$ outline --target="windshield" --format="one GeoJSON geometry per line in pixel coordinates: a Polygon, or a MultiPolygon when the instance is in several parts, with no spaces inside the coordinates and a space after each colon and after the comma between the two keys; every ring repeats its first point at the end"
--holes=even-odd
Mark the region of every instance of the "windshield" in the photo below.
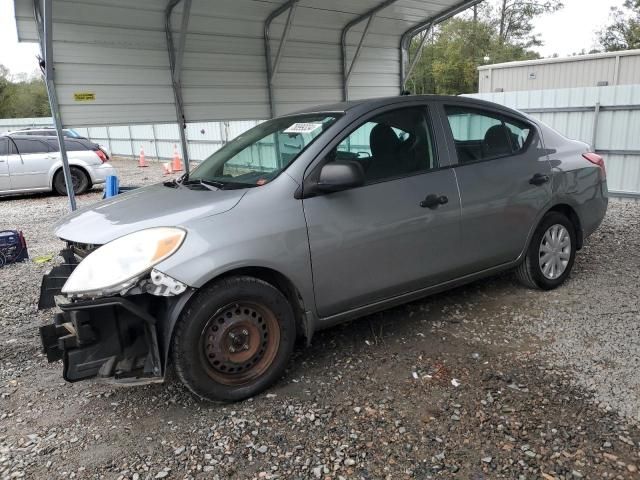
{"type": "Polygon", "coordinates": [[[290,164],[324,131],[338,118],[337,114],[318,113],[283,117],[264,122],[240,135],[202,162],[188,177],[184,179],[184,183],[207,182],[225,187],[238,188],[261,186],[275,178],[290,164]]]}

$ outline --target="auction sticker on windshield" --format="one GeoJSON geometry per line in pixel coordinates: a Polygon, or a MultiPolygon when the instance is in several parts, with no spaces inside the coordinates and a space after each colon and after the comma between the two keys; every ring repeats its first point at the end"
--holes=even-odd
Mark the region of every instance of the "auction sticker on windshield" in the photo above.
{"type": "Polygon", "coordinates": [[[283,133],[310,133],[322,127],[322,123],[295,123],[283,131],[283,133]]]}

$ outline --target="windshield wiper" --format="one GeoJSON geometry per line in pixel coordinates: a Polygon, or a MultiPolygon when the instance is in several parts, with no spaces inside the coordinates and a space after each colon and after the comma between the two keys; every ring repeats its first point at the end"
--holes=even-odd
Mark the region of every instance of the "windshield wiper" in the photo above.
{"type": "Polygon", "coordinates": [[[210,190],[215,190],[224,189],[225,185],[223,182],[212,181],[200,179],[196,179],[192,180],[186,180],[180,183],[186,186],[193,185],[197,185],[202,186],[210,190]]]}
{"type": "Polygon", "coordinates": [[[179,184],[180,185],[178,181],[175,179],[171,179],[173,180],[164,181],[163,184],[164,186],[172,188],[178,188],[179,184]]]}

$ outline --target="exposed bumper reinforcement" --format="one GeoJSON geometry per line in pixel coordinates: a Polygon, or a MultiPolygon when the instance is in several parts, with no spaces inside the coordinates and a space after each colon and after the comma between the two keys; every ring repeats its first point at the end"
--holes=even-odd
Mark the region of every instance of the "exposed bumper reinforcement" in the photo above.
{"type": "Polygon", "coordinates": [[[64,364],[63,376],[69,383],[93,377],[109,378],[121,383],[147,383],[161,381],[163,377],[155,317],[148,313],[149,299],[146,295],[135,296],[135,301],[119,297],[112,297],[87,301],[60,304],[61,313],[55,314],[53,323],[39,328],[43,348],[49,362],[62,359],[64,364]]]}
{"type": "Polygon", "coordinates": [[[42,278],[40,295],[38,305],[39,310],[51,308],[55,306],[55,296],[60,295],[63,286],[79,262],[71,248],[65,248],[60,253],[64,261],[63,264],[55,266],[46,274],[42,278]]]}

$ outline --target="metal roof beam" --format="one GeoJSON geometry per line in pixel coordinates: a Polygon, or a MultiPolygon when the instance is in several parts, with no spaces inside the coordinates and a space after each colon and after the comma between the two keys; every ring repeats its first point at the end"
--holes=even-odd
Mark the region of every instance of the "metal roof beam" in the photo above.
{"type": "Polygon", "coordinates": [[[185,173],[188,177],[189,173],[189,158],[188,145],[186,137],[186,118],[184,112],[184,105],[182,97],[181,77],[182,69],[182,62],[183,58],[191,6],[191,0],[169,0],[165,9],[165,31],[167,42],[167,46],[174,99],[174,103],[179,130],[185,173]],[[173,35],[171,29],[171,15],[175,7],[180,1],[184,1],[177,51],[174,44],[173,35]]]}
{"type": "MultiPolygon", "coordinates": [[[[482,2],[484,0],[465,0],[439,14],[426,19],[405,32],[401,37],[400,44],[401,63],[400,68],[400,88],[403,92],[406,82],[417,61],[417,57],[409,65],[409,49],[412,39],[420,33],[456,15],[469,8],[482,2]]],[[[422,41],[418,51],[416,57],[420,56],[426,42],[422,41]]]]}
{"type": "Polygon", "coordinates": [[[40,46],[43,59],[41,59],[40,66],[44,76],[50,107],[58,141],[62,164],[62,169],[71,212],[76,210],[76,201],[64,137],[62,120],[60,112],[54,78],[53,41],[52,0],[43,0],[43,6],[42,10],[40,0],[34,0],[34,16],[36,21],[40,46]]]}
{"type": "Polygon", "coordinates": [[[273,89],[273,85],[283,53],[284,46],[288,38],[293,21],[297,4],[300,0],[288,0],[286,3],[276,9],[269,15],[265,21],[263,34],[264,38],[265,58],[266,63],[267,83],[270,117],[275,117],[275,102],[273,89]],[[275,62],[272,63],[270,37],[270,28],[273,20],[288,10],[288,14],[287,18],[276,56],[275,62]]]}
{"type": "Polygon", "coordinates": [[[348,82],[359,57],[367,35],[375,15],[382,10],[399,0],[385,0],[383,2],[346,24],[342,31],[341,36],[342,73],[343,79],[343,100],[348,101],[348,82]],[[351,63],[348,67],[347,59],[347,49],[346,42],[348,33],[350,29],[364,20],[368,20],[351,63]]]}

